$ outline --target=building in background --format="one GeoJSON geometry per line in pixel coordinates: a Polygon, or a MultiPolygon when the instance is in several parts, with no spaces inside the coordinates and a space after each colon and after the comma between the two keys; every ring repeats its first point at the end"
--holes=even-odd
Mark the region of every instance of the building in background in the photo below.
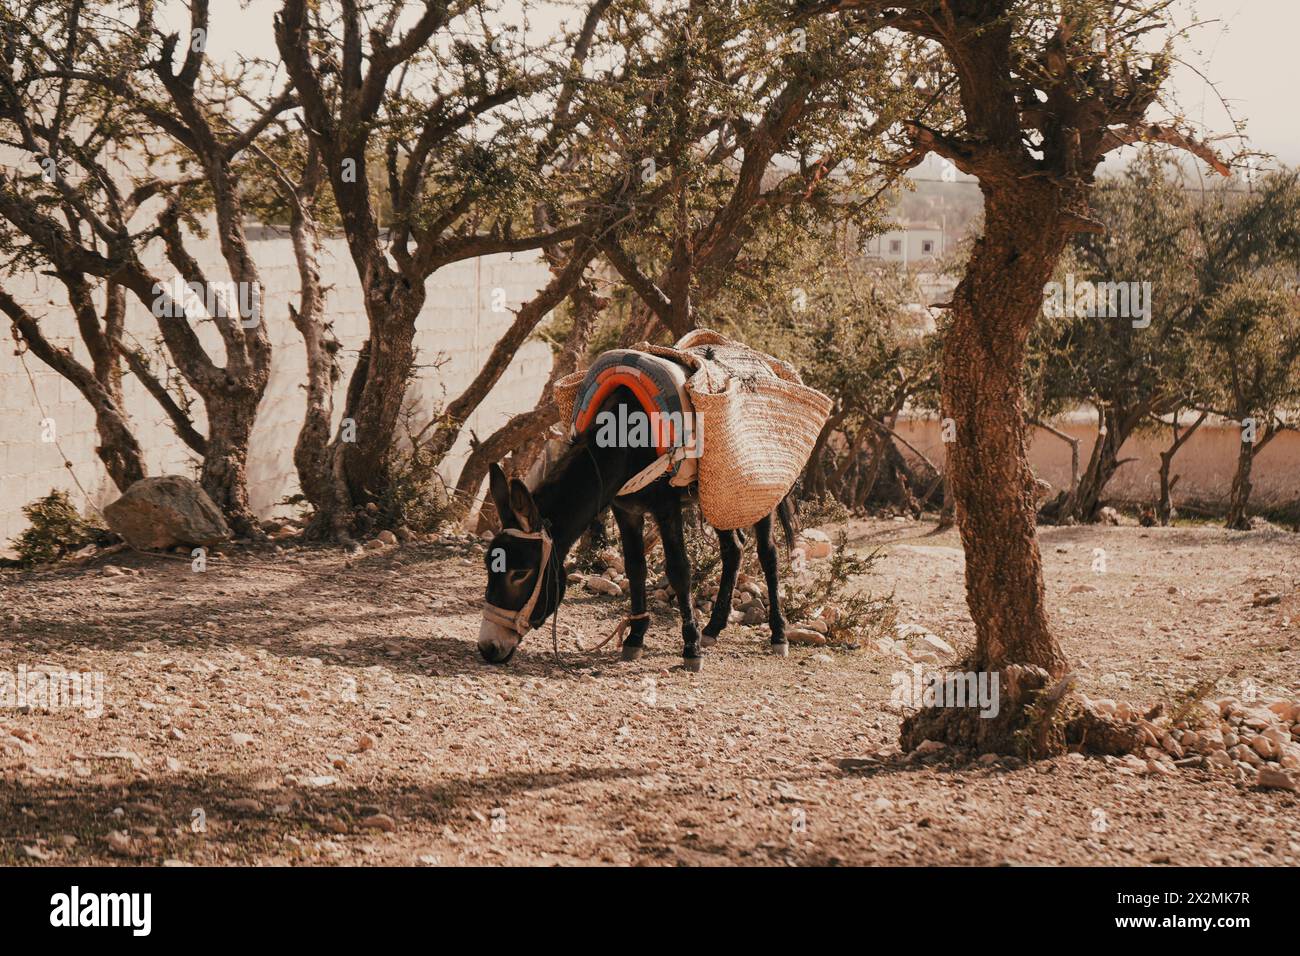
{"type": "Polygon", "coordinates": [[[941,258],[947,247],[945,229],[941,223],[929,222],[905,222],[899,226],[869,239],[863,249],[864,256],[870,259],[899,264],[905,267],[922,267],[941,258]]]}

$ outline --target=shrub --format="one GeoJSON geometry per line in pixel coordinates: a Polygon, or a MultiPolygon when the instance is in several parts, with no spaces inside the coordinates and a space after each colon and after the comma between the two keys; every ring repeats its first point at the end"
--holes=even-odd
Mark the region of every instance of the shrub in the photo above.
{"type": "Polygon", "coordinates": [[[828,620],[828,644],[859,646],[867,641],[886,636],[893,636],[897,613],[892,594],[885,597],[875,597],[857,590],[854,579],[869,573],[881,557],[879,550],[862,557],[848,550],[846,531],[840,530],[830,557],[810,571],[793,578],[788,573],[783,582],[783,609],[790,622],[807,621],[817,617],[823,608],[835,608],[834,620],[828,620]]]}
{"type": "Polygon", "coordinates": [[[21,511],[32,525],[12,540],[11,544],[18,553],[20,565],[27,566],[53,562],[87,545],[99,542],[108,534],[106,529],[82,517],[64,490],[55,490],[46,496],[24,505],[21,511]]]}

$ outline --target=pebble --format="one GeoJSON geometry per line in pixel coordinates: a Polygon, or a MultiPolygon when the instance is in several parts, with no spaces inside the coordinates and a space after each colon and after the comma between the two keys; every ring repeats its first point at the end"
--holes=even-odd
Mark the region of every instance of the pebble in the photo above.
{"type": "Polygon", "coordinates": [[[588,589],[598,593],[613,596],[621,595],[622,591],[619,585],[605,577],[598,575],[588,575],[584,580],[584,584],[588,589]]]}
{"type": "Polygon", "coordinates": [[[1260,768],[1255,782],[1260,788],[1285,790],[1295,792],[1298,788],[1295,778],[1284,770],[1266,765],[1260,768]]]}
{"type": "Polygon", "coordinates": [[[786,639],[793,644],[824,645],[826,641],[826,636],[810,628],[798,627],[786,629],[786,639]]]}
{"type": "Polygon", "coordinates": [[[130,855],[132,848],[132,841],[129,835],[123,831],[110,831],[107,837],[107,844],[110,851],[116,854],[123,855],[130,855]]]}

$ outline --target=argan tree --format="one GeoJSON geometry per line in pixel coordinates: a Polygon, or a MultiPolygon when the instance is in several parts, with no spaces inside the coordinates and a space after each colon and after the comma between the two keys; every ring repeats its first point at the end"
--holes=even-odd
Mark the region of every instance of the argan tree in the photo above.
{"type": "MultiPolygon", "coordinates": [[[[1034,478],[1026,456],[1022,377],[1027,341],[1042,307],[1044,290],[1071,235],[1105,228],[1090,213],[1095,171],[1106,155],[1129,143],[1157,142],[1192,151],[1226,174],[1228,166],[1174,122],[1154,122],[1149,116],[1169,75],[1172,48],[1152,38],[1172,35],[1168,2],[1093,0],[1044,3],[1027,0],[841,0],[808,8],[814,12],[834,11],[865,32],[889,31],[903,42],[941,50],[949,68],[945,81],[962,107],[957,123],[910,122],[914,164],[935,152],[978,180],[984,200],[984,226],[952,301],[941,372],[943,412],[955,422],[956,440],[949,448],[950,477],[966,559],[967,598],[977,634],[972,668],[999,671],[1004,699],[998,719],[982,720],[961,709],[925,710],[904,723],[903,744],[931,737],[982,749],[1005,750],[1019,745],[1014,733],[1045,708],[1064,708],[1065,684],[1040,695],[1049,682],[1067,675],[1067,661],[1049,623],[1035,523],[1034,478]]],[[[1064,747],[1063,723],[1038,718],[1028,750],[1048,753],[1064,747]]],[[[1100,731],[1088,739],[1093,747],[1109,745],[1100,731]]]]}
{"type": "Polygon", "coordinates": [[[656,186],[599,245],[605,259],[638,299],[621,338],[626,345],[664,330],[675,339],[701,324],[719,322],[722,312],[708,305],[714,296],[745,286],[754,302],[792,292],[768,280],[783,273],[788,251],[810,235],[833,228],[865,234],[880,223],[880,161],[890,153],[884,133],[901,117],[920,111],[934,99],[920,89],[890,87],[888,78],[899,65],[895,49],[871,36],[859,36],[831,19],[792,26],[781,6],[759,2],[728,6],[695,2],[664,6],[655,13],[636,50],[646,61],[639,80],[622,89],[627,105],[613,111],[625,164],[629,145],[654,159],[640,162],[639,172],[656,186]],[[770,241],[778,232],[788,236],[789,244],[770,241]]]}
{"type": "MultiPolygon", "coordinates": [[[[875,172],[867,160],[885,151],[866,131],[889,123],[865,118],[877,111],[871,96],[894,56],[887,47],[855,38],[833,23],[791,30],[780,5],[753,1],[725,8],[699,2],[669,5],[613,4],[606,15],[605,56],[613,65],[598,72],[577,97],[588,144],[581,169],[587,192],[606,197],[611,223],[596,242],[612,282],[607,295],[586,285],[574,291],[552,377],[586,362],[585,349],[682,334],[701,322],[726,327],[733,316],[776,298],[787,299],[795,285],[810,283],[792,272],[796,249],[823,240],[834,224],[867,227],[879,221],[881,202],[853,190],[875,172]],[[608,298],[609,307],[602,329],[592,324],[608,298]]],[[[556,421],[549,386],[537,408],[512,419],[474,451],[459,483],[462,490],[481,483],[484,460],[519,447],[516,463],[526,469],[541,446],[535,434],[556,421]]]]}
{"type": "MultiPolygon", "coordinates": [[[[808,497],[834,496],[850,508],[865,506],[879,487],[887,492],[878,499],[909,507],[912,492],[922,493],[895,443],[897,420],[905,406],[937,388],[938,336],[928,328],[928,313],[910,307],[922,297],[911,277],[890,265],[869,262],[835,235],[807,241],[788,267],[786,282],[794,294],[755,302],[723,292],[710,308],[730,315],[744,340],[784,358],[799,368],[804,381],[834,399],[832,410],[819,436],[803,480],[803,492],[808,497]],[[842,439],[843,453],[834,457],[830,444],[836,434],[842,439]]],[[[940,469],[931,462],[927,483],[937,490],[933,477],[940,469]]],[[[920,451],[910,448],[914,455],[928,461],[920,451]]],[[[774,241],[785,241],[783,232],[774,241]]]]}
{"type": "Polygon", "coordinates": [[[1181,178],[1151,155],[1133,163],[1120,177],[1100,182],[1092,199],[1093,215],[1107,227],[1104,233],[1078,233],[1043,305],[1054,319],[1041,366],[1042,399],[1048,406],[1065,407],[1090,404],[1097,412],[1097,436],[1076,488],[1044,506],[1043,514],[1055,520],[1095,521],[1108,483],[1127,459],[1120,458],[1123,446],[1138,431],[1185,407],[1195,398],[1199,335],[1202,319],[1192,265],[1197,253],[1191,227],[1191,202],[1181,178]]]}
{"type": "MultiPolygon", "coordinates": [[[[123,188],[124,175],[99,179],[95,173],[112,165],[109,155],[125,120],[114,102],[68,77],[54,76],[52,70],[79,60],[79,49],[94,42],[82,20],[79,4],[41,6],[20,20],[17,11],[0,11],[0,32],[5,50],[0,59],[0,140],[26,158],[26,165],[16,168],[0,188],[22,198],[24,207],[55,210],[67,229],[82,239],[92,236],[92,225],[82,213],[86,208],[120,224],[131,219],[138,204],[152,196],[152,190],[123,188]],[[58,191],[56,173],[76,169],[77,190],[69,196],[58,191]],[[31,40],[35,36],[46,38],[39,45],[31,40]]],[[[94,410],[98,440],[96,452],[111,480],[121,491],[146,474],[145,460],[123,405],[121,342],[127,303],[125,290],[117,283],[105,283],[63,259],[52,262],[7,219],[0,219],[0,249],[6,257],[6,274],[47,272],[61,283],[90,360],[88,365],[50,339],[42,310],[31,311],[0,284],[0,309],[9,318],[18,348],[26,350],[73,384],[94,410]]],[[[98,54],[106,64],[121,54],[106,42],[98,54]]]]}
{"type": "MultiPolygon", "coordinates": [[[[154,313],[170,361],[203,403],[207,430],[201,437],[182,407],[153,376],[145,362],[121,348],[131,368],[171,414],[179,432],[202,454],[201,484],[226,515],[238,535],[260,534],[247,498],[246,471],[249,439],[270,368],[270,345],[262,312],[262,283],[244,232],[244,209],[236,171],[237,158],[292,101],[283,93],[258,106],[245,122],[237,125],[230,112],[233,103],[246,101],[245,76],[211,72],[205,55],[210,16],[206,0],[191,0],[189,29],[184,36],[158,29],[152,4],[139,5],[134,23],[119,20],[112,5],[94,6],[95,30],[86,29],[85,62],[50,57],[44,37],[23,29],[18,49],[30,50],[26,78],[48,75],[112,102],[115,110],[132,117],[132,126],[113,130],[136,152],[134,162],[157,157],[197,173],[169,178],[150,169],[126,203],[112,184],[113,172],[77,146],[71,130],[64,137],[64,154],[78,163],[82,176],[95,184],[107,204],[103,211],[90,203],[78,182],[54,164],[49,175],[61,199],[77,211],[76,222],[60,222],[45,205],[16,188],[0,188],[0,214],[47,260],[70,273],[81,272],[128,291],[154,313]],[[217,238],[234,297],[207,276],[189,248],[189,233],[202,227],[197,213],[210,209],[215,219],[217,238]],[[144,248],[158,241],[177,280],[204,292],[202,304],[172,293],[175,285],[144,265],[144,248]],[[224,367],[210,356],[193,323],[212,320],[226,352],[224,367]],[[146,226],[132,220],[142,201],[157,197],[146,226]],[[120,37],[121,54],[110,60],[101,54],[105,37],[120,37]]],[[[33,129],[24,146],[34,153],[41,149],[33,129]]],[[[91,16],[91,5],[73,3],[83,19],[91,16]]]]}
{"type": "Polygon", "coordinates": [[[580,204],[575,211],[559,201],[573,168],[572,138],[582,136],[571,77],[581,74],[609,1],[596,0],[574,28],[551,44],[514,36],[488,0],[428,0],[406,15],[408,4],[392,0],[311,4],[303,0],[285,0],[275,19],[276,42],[297,97],[308,137],[317,151],[362,288],[370,334],[348,388],[345,423],[333,443],[351,504],[382,499],[388,491],[397,430],[415,360],[414,339],[430,276],[451,263],[491,254],[545,249],[554,279],[516,312],[517,317],[464,392],[449,402],[427,437],[426,459],[436,464],[450,450],[467,419],[504,372],[516,351],[544,316],[574,289],[595,253],[591,240],[605,214],[598,201],[580,204]]]}
{"type": "Polygon", "coordinates": [[[1296,428],[1295,415],[1300,409],[1300,299],[1294,279],[1300,266],[1300,172],[1275,172],[1244,199],[1225,191],[1210,195],[1196,213],[1196,232],[1203,255],[1196,275],[1205,316],[1204,372],[1212,395],[1203,408],[1239,425],[1242,439],[1228,500],[1226,527],[1233,529],[1249,529],[1247,510],[1252,489],[1251,475],[1255,459],[1281,432],[1296,428]]]}

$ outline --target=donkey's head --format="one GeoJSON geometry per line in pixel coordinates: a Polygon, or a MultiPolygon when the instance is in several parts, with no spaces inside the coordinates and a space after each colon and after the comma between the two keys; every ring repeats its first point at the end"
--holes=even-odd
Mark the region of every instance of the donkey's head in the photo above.
{"type": "Polygon", "coordinates": [[[518,478],[508,480],[500,466],[493,464],[490,469],[490,491],[502,523],[502,531],[491,540],[485,559],[488,581],[478,643],[479,652],[489,663],[503,663],[509,660],[528,631],[541,625],[557,608],[563,596],[565,584],[561,555],[556,551],[550,530],[527,487],[518,478]]]}

